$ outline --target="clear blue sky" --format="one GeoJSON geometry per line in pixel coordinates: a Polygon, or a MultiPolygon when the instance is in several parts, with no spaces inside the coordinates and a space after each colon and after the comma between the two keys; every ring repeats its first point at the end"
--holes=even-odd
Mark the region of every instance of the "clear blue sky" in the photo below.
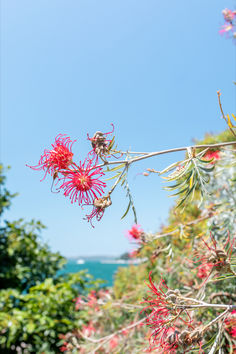
{"type": "MultiPolygon", "coordinates": [[[[126,208],[125,192],[121,189],[114,191],[113,204],[106,212],[101,222],[93,230],[83,218],[84,212],[61,194],[50,194],[50,178],[41,183],[42,174],[28,169],[25,164],[36,164],[44,148],[49,148],[57,133],[65,133],[78,140],[74,147],[76,160],[84,159],[90,146],[86,138],[87,131],[91,136],[96,130],[106,131],[110,129],[110,123],[114,123],[117,144],[123,149],[131,148],[137,151],[152,151],[191,144],[192,138],[202,138],[205,132],[219,132],[225,128],[219,112],[216,91],[221,88],[225,112],[235,111],[235,88],[232,83],[235,79],[235,47],[230,39],[225,39],[217,33],[223,22],[221,12],[224,7],[234,8],[235,1],[210,0],[177,1],[141,0],[49,0],[2,0],[1,5],[2,18],[1,39],[2,58],[1,67],[1,160],[12,168],[8,175],[8,186],[12,192],[20,192],[10,211],[4,215],[8,220],[23,217],[27,220],[33,218],[40,219],[48,228],[43,234],[43,239],[48,242],[53,250],[58,250],[65,256],[104,254],[117,255],[131,248],[123,232],[132,226],[132,212],[123,220],[119,220],[126,208]]],[[[136,164],[130,172],[129,181],[137,209],[139,222],[146,231],[157,231],[161,223],[165,222],[172,201],[162,189],[162,183],[157,175],[146,178],[138,174],[148,167],[159,169],[180,158],[182,154],[174,154],[136,164]]]]}

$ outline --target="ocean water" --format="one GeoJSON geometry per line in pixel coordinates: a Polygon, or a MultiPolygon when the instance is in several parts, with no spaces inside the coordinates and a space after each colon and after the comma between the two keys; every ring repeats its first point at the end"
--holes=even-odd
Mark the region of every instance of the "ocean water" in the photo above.
{"type": "Polygon", "coordinates": [[[119,264],[111,262],[112,263],[103,263],[100,261],[87,261],[85,260],[84,264],[77,264],[77,260],[71,259],[69,259],[67,263],[63,269],[60,273],[75,273],[82,270],[88,270],[89,273],[96,279],[101,279],[106,281],[107,282],[103,285],[106,286],[112,286],[114,281],[114,276],[117,271],[119,267],[127,267],[127,264],[119,264]]]}

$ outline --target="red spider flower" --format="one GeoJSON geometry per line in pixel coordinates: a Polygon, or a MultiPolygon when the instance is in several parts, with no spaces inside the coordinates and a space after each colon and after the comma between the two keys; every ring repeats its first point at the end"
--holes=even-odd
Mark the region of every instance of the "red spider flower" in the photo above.
{"type": "Polygon", "coordinates": [[[221,35],[226,34],[228,34],[231,30],[232,32],[233,26],[234,25],[230,24],[227,23],[223,25],[219,31],[219,32],[221,35]]]}
{"type": "Polygon", "coordinates": [[[65,342],[64,341],[63,346],[60,347],[60,351],[63,352],[67,351],[68,349],[68,344],[69,343],[65,342]]]}
{"type": "Polygon", "coordinates": [[[112,337],[114,338],[110,339],[109,344],[109,349],[112,350],[116,348],[118,346],[119,342],[119,338],[118,336],[114,336],[112,337]]]}
{"type": "Polygon", "coordinates": [[[59,180],[63,180],[63,184],[59,188],[64,190],[64,195],[70,197],[71,203],[78,202],[79,205],[83,204],[92,204],[96,198],[104,193],[103,189],[107,185],[98,178],[104,175],[101,168],[95,166],[97,165],[92,165],[92,160],[86,160],[82,163],[81,161],[77,170],[75,170],[64,173],[64,177],[59,180]]]}
{"type": "Polygon", "coordinates": [[[111,154],[111,150],[114,144],[114,136],[111,140],[107,137],[110,135],[114,132],[114,126],[112,123],[112,131],[105,133],[103,133],[99,131],[97,131],[91,139],[88,134],[88,140],[90,140],[93,150],[92,150],[88,153],[89,158],[95,158],[97,163],[99,157],[103,160],[108,157],[108,158],[112,156],[116,158],[118,158],[123,154],[118,154],[120,155],[119,157],[113,154],[111,154]]]}
{"type": "Polygon", "coordinates": [[[192,263],[201,263],[198,267],[198,273],[200,269],[201,278],[206,278],[202,285],[206,282],[211,274],[215,269],[219,274],[224,272],[229,273],[234,273],[230,266],[230,262],[235,242],[235,237],[231,242],[229,234],[225,244],[221,247],[218,245],[212,234],[210,234],[210,243],[202,239],[203,242],[207,249],[202,247],[198,249],[200,250],[195,251],[194,257],[197,259],[192,263]],[[204,272],[202,273],[203,268],[204,272]]]}
{"type": "Polygon", "coordinates": [[[71,150],[72,146],[75,141],[76,140],[72,141],[69,136],[68,138],[65,134],[59,134],[55,139],[55,143],[50,145],[52,145],[52,149],[50,150],[45,149],[43,154],[40,159],[38,165],[34,166],[27,166],[35,170],[42,170],[46,172],[42,180],[44,180],[48,172],[52,176],[57,176],[57,174],[63,170],[66,170],[72,164],[73,154],[71,150]]]}
{"type": "Polygon", "coordinates": [[[94,334],[96,330],[94,326],[93,325],[92,321],[90,321],[87,326],[85,325],[82,326],[82,334],[86,336],[86,337],[90,337],[93,333],[94,334]]]}
{"type": "Polygon", "coordinates": [[[222,13],[224,17],[225,23],[221,28],[219,32],[221,35],[226,34],[229,38],[229,35],[233,35],[234,38],[236,38],[236,31],[235,33],[236,25],[235,19],[236,15],[236,11],[233,11],[228,9],[224,9],[222,12],[222,13]]]}
{"type": "Polygon", "coordinates": [[[230,335],[232,338],[236,339],[236,310],[233,310],[224,321],[225,327],[227,331],[230,335]]]}
{"type": "Polygon", "coordinates": [[[210,266],[207,264],[201,264],[198,268],[198,270],[197,277],[201,279],[205,278],[208,276],[210,269],[211,271],[211,266],[210,266]]]}
{"type": "Polygon", "coordinates": [[[208,150],[204,156],[204,159],[207,160],[213,160],[209,163],[213,164],[218,160],[220,159],[220,153],[219,155],[220,151],[219,150],[215,151],[211,150],[208,150]]]}
{"type": "Polygon", "coordinates": [[[98,304],[97,303],[98,299],[96,295],[96,291],[94,290],[93,290],[88,294],[88,298],[87,298],[88,300],[87,305],[91,308],[98,308],[98,304]]]}
{"type": "Polygon", "coordinates": [[[134,225],[133,225],[131,229],[127,231],[127,237],[128,237],[130,241],[141,241],[141,237],[144,233],[142,229],[141,230],[140,225],[136,224],[134,225]]]}
{"type": "Polygon", "coordinates": [[[163,279],[161,279],[158,288],[153,284],[150,271],[149,278],[150,285],[148,284],[150,294],[144,302],[147,306],[142,311],[151,311],[151,313],[147,316],[146,323],[153,331],[150,338],[150,349],[159,349],[158,353],[169,353],[174,354],[179,346],[185,344],[184,342],[186,333],[181,333],[177,326],[179,321],[192,328],[191,324],[191,319],[187,311],[184,312],[182,309],[178,309],[176,305],[178,302],[178,298],[180,294],[179,290],[172,290],[168,288],[163,279]],[[185,320],[183,316],[187,317],[185,320]]]}
{"type": "Polygon", "coordinates": [[[138,249],[130,251],[128,255],[130,259],[131,258],[136,258],[138,255],[138,249]]]}
{"type": "Polygon", "coordinates": [[[81,296],[80,296],[76,298],[72,301],[75,301],[75,310],[77,310],[81,308],[83,306],[84,302],[81,296]]]}

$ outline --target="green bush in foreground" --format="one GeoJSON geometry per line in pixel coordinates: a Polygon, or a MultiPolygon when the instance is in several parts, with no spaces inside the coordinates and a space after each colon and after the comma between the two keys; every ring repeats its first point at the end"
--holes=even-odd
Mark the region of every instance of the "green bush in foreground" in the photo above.
{"type": "MultiPolygon", "coordinates": [[[[27,223],[22,220],[12,222],[6,221],[0,229],[0,353],[7,353],[54,353],[58,352],[59,334],[67,333],[75,327],[79,328],[83,323],[83,318],[79,313],[74,311],[74,300],[78,293],[84,293],[87,286],[91,289],[96,288],[97,282],[92,281],[90,276],[85,272],[67,275],[59,275],[58,272],[67,261],[58,253],[52,253],[48,246],[39,241],[39,233],[44,227],[40,222],[32,221],[27,223]]],[[[13,195],[4,187],[5,179],[2,166],[0,166],[0,182],[1,188],[0,207],[1,213],[10,206],[13,195]]]]}

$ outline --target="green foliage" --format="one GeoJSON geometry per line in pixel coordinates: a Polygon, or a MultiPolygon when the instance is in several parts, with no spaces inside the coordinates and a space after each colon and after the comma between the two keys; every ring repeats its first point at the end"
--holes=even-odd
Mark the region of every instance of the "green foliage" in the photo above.
{"type": "Polygon", "coordinates": [[[78,292],[82,292],[85,286],[89,284],[90,278],[84,271],[79,273],[70,275],[56,279],[48,278],[43,282],[29,289],[28,293],[21,293],[17,290],[13,289],[2,290],[0,304],[0,332],[3,334],[0,339],[0,347],[6,352],[13,350],[17,347],[26,347],[29,352],[38,353],[44,352],[47,353],[54,353],[58,351],[57,343],[59,342],[58,335],[64,333],[73,329],[75,325],[80,325],[80,317],[78,312],[74,311],[74,304],[73,299],[77,296],[78,292]]]}
{"type": "MultiPolygon", "coordinates": [[[[193,200],[195,191],[199,189],[202,197],[208,193],[206,185],[210,180],[210,172],[212,172],[214,168],[214,165],[211,165],[212,160],[208,161],[204,160],[201,156],[190,156],[188,160],[183,161],[175,170],[166,177],[162,177],[168,182],[175,182],[175,184],[163,188],[171,192],[176,191],[176,192],[170,196],[178,196],[177,208],[181,206],[186,204],[187,201],[193,200]]],[[[172,169],[172,166],[161,172],[164,173],[172,169]]]]}
{"type": "MultiPolygon", "coordinates": [[[[235,141],[235,138],[229,130],[225,130],[227,131],[220,132],[219,134],[206,133],[204,137],[204,139],[200,140],[195,139],[194,142],[195,143],[198,145],[207,144],[215,144],[221,142],[226,142],[235,141]]],[[[218,150],[218,148],[215,149],[218,150]]]]}
{"type": "Polygon", "coordinates": [[[121,298],[126,294],[133,293],[132,299],[136,298],[136,301],[141,301],[143,295],[144,281],[146,280],[147,274],[146,266],[142,264],[143,265],[137,266],[132,266],[119,268],[115,278],[114,289],[114,294],[117,299],[121,298]],[[127,279],[133,280],[128,282],[127,282],[127,279]]]}
{"type": "Polygon", "coordinates": [[[26,291],[26,290],[49,277],[55,277],[58,270],[65,264],[66,260],[58,253],[54,253],[50,252],[49,247],[39,242],[38,239],[39,233],[44,227],[41,222],[32,220],[31,222],[27,223],[23,222],[23,219],[18,221],[10,222],[6,221],[5,226],[0,229],[0,289],[14,288],[20,291],[26,291]]]}
{"type": "MultiPolygon", "coordinates": [[[[83,293],[88,289],[97,289],[98,283],[91,280],[91,276],[84,272],[63,276],[57,271],[62,268],[66,261],[59,253],[52,253],[47,245],[43,244],[40,240],[40,233],[44,226],[40,221],[25,222],[21,219],[17,221],[6,221],[0,229],[0,342],[0,353],[58,353],[59,333],[66,333],[74,328],[82,325],[82,320],[80,314],[74,310],[74,300],[78,293],[83,293]]],[[[0,174],[0,184],[1,188],[0,209],[1,213],[10,206],[13,195],[5,188],[5,177],[1,165],[0,174]]]]}
{"type": "MultiPolygon", "coordinates": [[[[11,204],[11,199],[17,195],[18,194],[11,194],[5,187],[5,182],[6,178],[4,174],[4,169],[2,164],[0,164],[0,216],[1,216],[5,208],[9,208],[11,204]]],[[[11,167],[7,167],[8,170],[11,167]]]]}

